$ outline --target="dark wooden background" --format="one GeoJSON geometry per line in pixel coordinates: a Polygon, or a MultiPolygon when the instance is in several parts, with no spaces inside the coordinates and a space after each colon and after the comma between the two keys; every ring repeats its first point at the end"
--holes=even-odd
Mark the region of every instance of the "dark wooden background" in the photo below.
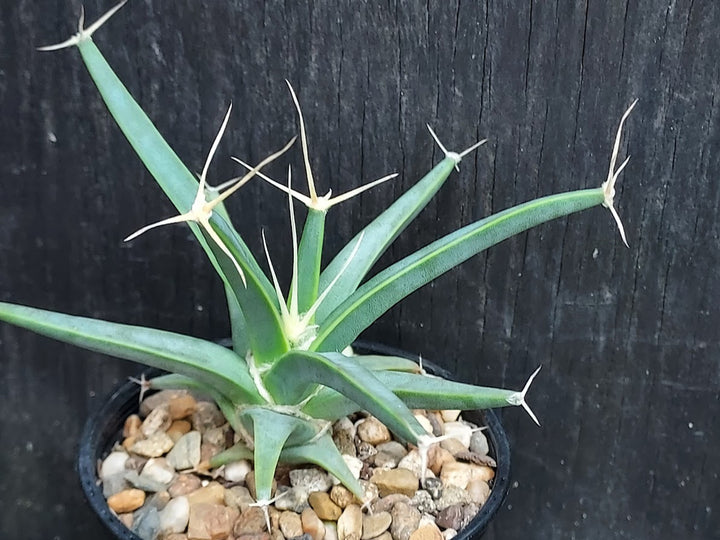
{"type": "MultiPolygon", "coordinates": [[[[470,1],[294,2],[227,0],[131,0],[95,38],[101,50],[185,162],[199,170],[229,101],[236,108],[210,177],[220,182],[239,172],[229,154],[256,162],[298,131],[284,79],[292,81],[304,106],[314,168],[320,190],[338,193],[395,170],[400,178],[330,212],[327,256],[441,158],[424,125],[429,121],[446,144],[458,150],[485,136],[490,142],[470,157],[383,260],[384,264],[470,221],[539,195],[599,185],[606,176],[613,137],[621,114],[634,98],[641,99],[628,122],[621,153],[633,156],[619,183],[617,206],[628,231],[630,249],[623,247],[608,211],[599,208],[551,223],[507,241],[446,275],[387,314],[364,337],[422,352],[469,381],[518,388],[537,365],[545,365],[529,399],[544,425],[538,429],[520,409],[502,414],[513,444],[513,488],[488,538],[668,539],[720,538],[720,430],[719,249],[720,167],[719,90],[720,4],[709,0],[474,2],[470,1]]],[[[215,338],[229,334],[221,286],[184,225],[158,230],[128,245],[121,241],[130,231],[174,213],[108,115],[75,50],[40,54],[33,47],[66,39],[75,29],[80,0],[2,1],[0,21],[0,299],[215,338]]],[[[116,383],[138,367],[86,353],[2,324],[0,334],[0,537],[11,539],[91,539],[107,537],[85,505],[73,469],[77,437],[86,418],[116,383]]],[[[276,261],[287,268],[289,249],[284,197],[255,181],[231,201],[239,228],[258,257],[262,228],[273,244],[276,261]]],[[[108,0],[88,0],[85,5],[90,22],[113,3],[108,0]]],[[[287,160],[268,169],[282,178],[287,160]]],[[[300,179],[299,150],[290,158],[300,179]]]]}

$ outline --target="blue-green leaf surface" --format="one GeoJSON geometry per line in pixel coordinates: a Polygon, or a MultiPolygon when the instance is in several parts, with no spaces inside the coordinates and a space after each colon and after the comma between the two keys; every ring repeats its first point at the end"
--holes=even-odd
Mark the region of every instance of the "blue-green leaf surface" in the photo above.
{"type": "Polygon", "coordinates": [[[316,338],[310,346],[311,351],[340,351],[353,342],[358,335],[391,307],[411,293],[479,252],[516,234],[543,222],[604,203],[604,194],[602,188],[597,188],[554,195],[534,200],[509,209],[462,228],[432,243],[389,267],[372,278],[329,314],[321,324],[316,338]]]}
{"type": "Polygon", "coordinates": [[[97,352],[142,363],[146,365],[192,377],[236,402],[257,403],[263,402],[255,387],[245,362],[232,351],[214,343],[192,337],[160,330],[127,325],[94,319],[74,316],[33,308],[0,302],[0,319],[43,335],[97,352]]]}
{"type": "Polygon", "coordinates": [[[450,158],[445,158],[352,239],[334,258],[323,271],[320,277],[320,290],[324,290],[341,271],[345,262],[349,257],[362,234],[362,242],[350,266],[346,268],[331,291],[325,298],[318,309],[316,315],[317,321],[321,322],[356,289],[373,265],[398,236],[427,204],[449,176],[457,162],[450,158]]]}
{"type": "Polygon", "coordinates": [[[318,383],[333,388],[374,415],[399,437],[413,443],[424,431],[411,412],[393,393],[380,383],[373,373],[351,358],[338,354],[320,354],[296,350],[291,350],[274,364],[263,376],[265,386],[278,403],[293,404],[308,396],[318,383]]]}
{"type": "Polygon", "coordinates": [[[307,312],[318,297],[318,291],[325,223],[325,212],[309,208],[298,249],[298,308],[300,313],[307,312]]]}

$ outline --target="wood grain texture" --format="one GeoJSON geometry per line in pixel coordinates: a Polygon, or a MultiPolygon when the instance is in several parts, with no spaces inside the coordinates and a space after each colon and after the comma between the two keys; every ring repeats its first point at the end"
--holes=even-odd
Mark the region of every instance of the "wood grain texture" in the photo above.
{"type": "MultiPolygon", "coordinates": [[[[424,125],[428,121],[447,145],[461,149],[486,136],[490,142],[462,163],[461,169],[380,262],[381,266],[464,224],[539,195],[597,185],[604,180],[619,116],[635,97],[641,99],[628,122],[621,153],[633,156],[618,185],[618,209],[628,231],[630,250],[623,247],[608,211],[597,209],[548,224],[507,241],[444,276],[388,313],[363,336],[421,352],[471,382],[518,387],[538,364],[545,365],[530,399],[544,426],[540,430],[518,409],[503,414],[513,443],[513,489],[488,538],[713,538],[720,529],[719,328],[720,94],[720,4],[682,0],[507,2],[318,1],[310,3],[250,0],[131,0],[96,37],[99,48],[184,161],[199,170],[229,101],[234,103],[233,118],[209,177],[219,182],[239,172],[229,154],[256,162],[298,130],[283,78],[291,80],[303,104],[318,189],[338,193],[395,170],[401,176],[330,213],[326,257],[441,158],[424,125]]],[[[161,228],[127,245],[120,240],[141,226],[173,212],[109,117],[76,52],[37,53],[36,45],[63,40],[74,30],[79,0],[2,2],[0,9],[0,299],[215,338],[229,334],[221,286],[185,227],[161,228]]],[[[4,325],[0,327],[0,479],[0,535],[4,538],[106,538],[84,503],[73,470],[75,442],[86,417],[115,383],[138,367],[82,352],[4,325]]],[[[260,230],[279,246],[289,238],[283,196],[257,181],[244,188],[229,206],[254,253],[261,254],[260,230]]],[[[113,3],[105,0],[84,3],[90,21],[113,3]]],[[[287,283],[290,249],[272,253],[287,283]]],[[[300,153],[288,158],[301,179],[300,153]]],[[[287,160],[268,169],[282,178],[287,160]]]]}

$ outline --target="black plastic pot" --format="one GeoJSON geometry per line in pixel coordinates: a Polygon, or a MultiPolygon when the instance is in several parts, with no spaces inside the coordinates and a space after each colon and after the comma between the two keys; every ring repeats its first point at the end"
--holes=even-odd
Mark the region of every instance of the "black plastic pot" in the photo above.
{"type": "MultiPolygon", "coordinates": [[[[98,477],[98,461],[107,456],[114,444],[120,440],[125,418],[138,411],[139,385],[132,382],[126,382],[119,387],[93,416],[87,421],[80,440],[77,468],[83,490],[90,505],[103,523],[116,538],[122,540],[142,540],[124,526],[107,506],[98,477]]],[[[479,425],[485,425],[489,428],[486,433],[490,447],[490,454],[497,460],[497,467],[490,497],[467,527],[461,530],[455,538],[459,540],[478,538],[482,535],[501,506],[508,492],[510,481],[510,448],[506,434],[496,414],[491,410],[484,411],[465,411],[463,417],[479,425]]],[[[399,356],[415,360],[418,356],[392,348],[366,342],[358,341],[355,345],[356,349],[365,353],[399,356]]],[[[429,372],[452,380],[452,374],[424,359],[423,366],[429,372]]]]}

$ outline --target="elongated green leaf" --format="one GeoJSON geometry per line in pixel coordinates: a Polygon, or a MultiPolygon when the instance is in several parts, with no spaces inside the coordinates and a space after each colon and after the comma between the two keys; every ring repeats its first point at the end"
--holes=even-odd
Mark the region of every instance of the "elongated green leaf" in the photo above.
{"type": "Polygon", "coordinates": [[[207,341],[175,333],[75,316],[0,302],[0,319],[47,336],[97,352],[142,363],[149,366],[179,373],[194,378],[236,402],[255,403],[263,402],[255,387],[244,360],[228,349],[207,341]]]}
{"type": "Polygon", "coordinates": [[[358,364],[354,359],[338,354],[319,354],[296,350],[292,350],[276,362],[263,376],[264,385],[278,403],[295,404],[309,394],[318,383],[335,389],[373,414],[398,436],[410,442],[415,442],[424,431],[411,412],[394,394],[378,381],[372,372],[358,364]]]}
{"type": "Polygon", "coordinates": [[[250,349],[250,342],[244,315],[241,309],[235,293],[229,285],[225,285],[225,291],[229,317],[231,324],[231,336],[233,351],[244,359],[250,349]]]}
{"type": "MultiPolygon", "coordinates": [[[[193,174],[187,169],[113,71],[91,39],[81,40],[78,46],[86,66],[111,113],[133,148],[160,186],[180,212],[186,212],[192,205],[199,185],[193,174]]],[[[233,246],[232,252],[255,287],[263,290],[244,294],[244,285],[239,283],[235,276],[237,271],[226,264],[226,255],[214,245],[212,239],[205,238],[196,224],[190,223],[191,228],[213,262],[219,263],[221,277],[233,288],[244,314],[253,313],[251,319],[245,318],[251,334],[250,339],[254,346],[259,342],[272,344],[270,352],[266,346],[259,349],[259,356],[265,360],[276,348],[276,341],[282,346],[283,340],[279,324],[273,328],[267,322],[278,317],[277,309],[273,308],[274,313],[261,313],[275,304],[256,300],[265,296],[273,298],[272,287],[237,232],[221,218],[225,209],[219,209],[211,218],[212,227],[222,229],[223,241],[228,247],[233,246]],[[260,328],[252,328],[257,318],[260,328]]]]}
{"type": "Polygon", "coordinates": [[[152,123],[121,82],[91,39],[81,40],[78,46],[85,64],[112,115],[142,161],[179,211],[184,212],[191,208],[199,183],[163,138],[152,123]]]}
{"type": "Polygon", "coordinates": [[[449,409],[458,409],[462,410],[496,408],[504,407],[512,405],[508,400],[510,396],[518,394],[514,391],[487,387],[482,387],[456,382],[433,376],[398,372],[385,371],[376,373],[377,378],[400,398],[409,408],[438,410],[449,409]]]}
{"type": "Polygon", "coordinates": [[[254,456],[253,451],[247,447],[244,443],[240,442],[225,450],[213,456],[208,463],[211,468],[216,468],[226,464],[241,460],[253,460],[254,456]]]}
{"type": "MultiPolygon", "coordinates": [[[[231,335],[233,350],[240,356],[244,358],[250,348],[250,344],[244,315],[242,311],[236,296],[219,265],[208,245],[207,252],[216,271],[223,279],[229,318],[231,325],[231,335]]],[[[239,237],[225,206],[224,202],[220,202],[214,209],[218,214],[239,237]]],[[[209,195],[208,200],[214,199],[216,194],[208,190],[209,195]]],[[[203,236],[201,236],[204,249],[207,244],[203,236]]],[[[258,267],[257,272],[263,273],[258,267]]]]}
{"type": "Polygon", "coordinates": [[[217,391],[193,378],[183,375],[175,373],[169,373],[152,378],[148,382],[152,390],[189,390],[204,393],[211,398],[213,391],[217,393],[217,391]]]}
{"type": "Polygon", "coordinates": [[[383,371],[397,371],[414,373],[418,373],[420,369],[419,365],[415,362],[406,358],[394,356],[370,355],[360,355],[351,357],[365,368],[374,372],[383,371]]]}
{"type": "Polygon", "coordinates": [[[298,307],[300,314],[308,311],[318,297],[318,291],[326,212],[309,208],[298,250],[298,307]]]}
{"type": "Polygon", "coordinates": [[[232,289],[245,316],[247,334],[256,362],[263,364],[270,364],[285,353],[290,348],[284,333],[276,296],[265,288],[257,274],[251,272],[244,253],[248,248],[233,235],[229,225],[219,216],[215,215],[213,219],[213,227],[217,235],[241,267],[245,275],[246,283],[243,283],[235,265],[217,245],[208,238],[208,242],[232,289]]]}
{"type": "Polygon", "coordinates": [[[375,276],[361,287],[331,313],[320,326],[317,337],[310,346],[311,351],[340,351],[350,344],[359,334],[392,306],[411,293],[477,253],[514,235],[546,221],[604,203],[603,189],[599,188],[558,194],[534,200],[506,210],[460,229],[432,243],[389,267],[375,276]]]}
{"type": "Polygon", "coordinates": [[[329,294],[323,301],[317,312],[317,321],[321,322],[343,301],[356,290],[361,281],[379,258],[398,236],[428,203],[450,175],[457,162],[451,158],[445,158],[352,239],[334,258],[323,271],[320,277],[320,290],[324,290],[340,272],[358,240],[360,235],[364,233],[363,240],[351,266],[344,271],[329,294]]]}
{"type": "Polygon", "coordinates": [[[297,418],[262,408],[253,408],[243,411],[242,416],[252,418],[253,425],[254,453],[254,466],[256,501],[269,501],[272,495],[272,484],[279,457],[288,438],[302,420],[297,418]]]}

